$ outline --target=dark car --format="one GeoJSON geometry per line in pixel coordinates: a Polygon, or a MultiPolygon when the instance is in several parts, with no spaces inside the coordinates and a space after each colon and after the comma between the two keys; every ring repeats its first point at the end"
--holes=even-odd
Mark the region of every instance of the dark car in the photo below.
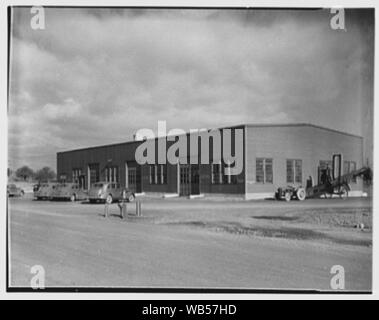
{"type": "Polygon", "coordinates": [[[7,193],[8,197],[22,197],[24,194],[24,190],[23,190],[15,185],[16,184],[8,184],[7,187],[7,193]]]}
{"type": "Polygon", "coordinates": [[[50,198],[54,200],[69,200],[73,202],[77,200],[84,200],[88,199],[87,192],[80,187],[79,184],[75,183],[61,183],[56,186],[56,187],[52,193],[50,198]]]}
{"type": "Polygon", "coordinates": [[[89,191],[88,197],[90,202],[95,202],[99,201],[108,203],[112,203],[114,201],[123,200],[131,202],[135,200],[135,194],[127,188],[121,187],[120,183],[112,182],[97,182],[92,185],[89,191]]]}

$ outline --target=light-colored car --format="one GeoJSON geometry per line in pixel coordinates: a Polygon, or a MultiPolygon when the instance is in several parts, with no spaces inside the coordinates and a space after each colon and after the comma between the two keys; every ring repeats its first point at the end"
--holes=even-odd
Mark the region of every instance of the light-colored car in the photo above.
{"type": "Polygon", "coordinates": [[[73,202],[77,200],[84,200],[88,199],[87,192],[80,187],[79,184],[75,183],[61,183],[56,186],[56,187],[52,193],[50,198],[53,200],[69,200],[73,202]]]}
{"type": "Polygon", "coordinates": [[[131,202],[135,200],[135,194],[128,189],[123,187],[121,187],[120,183],[112,182],[97,182],[92,185],[89,191],[88,197],[90,202],[95,202],[99,201],[108,203],[112,203],[114,201],[123,200],[131,202]]]}
{"type": "Polygon", "coordinates": [[[46,183],[41,183],[39,184],[34,186],[34,196],[37,200],[50,199],[52,194],[58,183],[56,182],[44,182],[46,183]]]}
{"type": "Polygon", "coordinates": [[[16,184],[8,184],[7,187],[7,193],[8,197],[22,197],[24,194],[24,190],[23,190],[15,185],[16,184]]]}

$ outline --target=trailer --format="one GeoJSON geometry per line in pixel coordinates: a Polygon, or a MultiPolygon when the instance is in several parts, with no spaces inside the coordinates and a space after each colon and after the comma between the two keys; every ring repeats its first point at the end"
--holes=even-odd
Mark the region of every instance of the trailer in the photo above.
{"type": "Polygon", "coordinates": [[[310,183],[307,183],[307,187],[299,186],[289,186],[282,188],[278,188],[275,196],[277,200],[291,201],[292,199],[296,199],[302,201],[308,198],[318,198],[322,196],[326,198],[330,198],[336,195],[343,199],[347,198],[348,194],[351,189],[349,183],[357,177],[368,177],[372,174],[371,169],[366,166],[343,175],[341,175],[342,167],[342,154],[333,155],[333,163],[332,171],[328,167],[325,169],[318,169],[321,174],[321,183],[314,186],[310,183]]]}

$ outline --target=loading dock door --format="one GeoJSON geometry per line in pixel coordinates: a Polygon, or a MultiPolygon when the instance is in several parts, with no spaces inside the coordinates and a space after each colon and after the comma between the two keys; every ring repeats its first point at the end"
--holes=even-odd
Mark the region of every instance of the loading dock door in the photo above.
{"type": "Polygon", "coordinates": [[[200,193],[199,174],[199,165],[180,165],[180,196],[186,196],[198,194],[200,193]]]}
{"type": "Polygon", "coordinates": [[[92,164],[88,166],[88,189],[90,189],[92,184],[99,182],[100,178],[99,164],[92,164]]]}
{"type": "Polygon", "coordinates": [[[136,192],[136,168],[134,167],[130,167],[132,168],[128,168],[128,187],[130,191],[136,192]]]}
{"type": "Polygon", "coordinates": [[[141,177],[142,173],[142,167],[135,162],[128,162],[125,164],[126,172],[126,179],[127,179],[125,184],[128,189],[135,193],[141,193],[142,191],[142,181],[141,177]]]}
{"type": "Polygon", "coordinates": [[[190,166],[188,165],[180,165],[180,196],[186,196],[190,195],[190,166]]]}
{"type": "Polygon", "coordinates": [[[199,165],[191,165],[190,170],[191,168],[191,194],[194,195],[198,195],[200,194],[199,171],[199,165]]]}

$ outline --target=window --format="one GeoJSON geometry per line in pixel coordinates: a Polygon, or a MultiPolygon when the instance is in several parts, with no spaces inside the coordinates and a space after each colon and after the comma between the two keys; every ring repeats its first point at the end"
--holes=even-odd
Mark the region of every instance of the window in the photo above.
{"type": "Polygon", "coordinates": [[[161,180],[161,184],[166,184],[167,182],[167,165],[160,165],[161,169],[161,176],[160,174],[161,180]]]}
{"type": "Polygon", "coordinates": [[[155,167],[156,169],[155,165],[150,165],[149,168],[150,172],[149,176],[149,180],[150,184],[155,184],[155,167]]]}
{"type": "Polygon", "coordinates": [[[161,184],[162,170],[161,165],[157,165],[156,168],[157,172],[156,177],[156,184],[161,184]]]}
{"type": "Polygon", "coordinates": [[[260,183],[264,183],[264,159],[256,159],[256,182],[260,183]]]}
{"type": "Polygon", "coordinates": [[[129,168],[128,173],[128,182],[129,186],[135,186],[136,184],[136,168],[129,168]]]}
{"type": "Polygon", "coordinates": [[[72,182],[78,183],[79,182],[79,178],[82,174],[82,170],[77,168],[76,168],[72,170],[72,182]]]}
{"type": "Polygon", "coordinates": [[[265,182],[268,183],[273,183],[273,160],[271,159],[265,159],[265,182]]]}
{"type": "Polygon", "coordinates": [[[89,183],[92,184],[100,181],[99,166],[98,164],[90,164],[89,167],[89,183]]]}
{"type": "Polygon", "coordinates": [[[237,182],[237,175],[233,175],[227,174],[231,171],[229,170],[233,167],[229,164],[224,164],[223,167],[223,182],[226,184],[236,184],[237,182]]]}
{"type": "Polygon", "coordinates": [[[105,170],[105,181],[110,182],[118,182],[118,167],[116,166],[112,166],[114,167],[106,167],[105,170]]]}
{"type": "Polygon", "coordinates": [[[294,183],[294,169],[293,160],[287,160],[287,183],[294,183]]]}
{"type": "Polygon", "coordinates": [[[294,159],[287,159],[286,165],[287,171],[287,183],[302,183],[302,160],[294,159]]]}
{"type": "Polygon", "coordinates": [[[118,182],[118,169],[117,167],[113,167],[113,181],[118,182]]]}
{"type": "MultiPolygon", "coordinates": [[[[343,174],[345,175],[350,173],[356,170],[356,162],[354,161],[344,161],[343,174]]],[[[358,182],[357,181],[356,177],[354,177],[350,180],[354,183],[358,182]]]]}
{"type": "Polygon", "coordinates": [[[343,173],[344,175],[349,173],[350,171],[350,162],[348,161],[344,161],[343,169],[343,173]]]}
{"type": "Polygon", "coordinates": [[[222,182],[222,167],[220,163],[214,163],[216,164],[211,164],[211,180],[212,184],[221,184],[222,182]]]}
{"type": "Polygon", "coordinates": [[[259,183],[273,183],[273,159],[269,158],[257,158],[256,161],[256,182],[259,183]]]}
{"type": "Polygon", "coordinates": [[[214,163],[215,164],[211,164],[211,183],[214,184],[237,184],[237,175],[230,175],[228,174],[232,166],[228,164],[214,163]]]}
{"type": "Polygon", "coordinates": [[[302,160],[297,160],[293,161],[295,162],[295,182],[298,183],[302,183],[302,160]]]}
{"type": "Polygon", "coordinates": [[[189,184],[190,180],[190,175],[189,166],[180,166],[180,183],[184,185],[185,184],[189,184]]]}
{"type": "Polygon", "coordinates": [[[150,172],[149,177],[150,175],[150,184],[166,184],[167,182],[167,165],[150,165],[149,168],[150,172]]]}
{"type": "Polygon", "coordinates": [[[165,165],[157,165],[156,168],[156,173],[155,178],[156,184],[163,184],[167,183],[167,166],[165,165]]]}

